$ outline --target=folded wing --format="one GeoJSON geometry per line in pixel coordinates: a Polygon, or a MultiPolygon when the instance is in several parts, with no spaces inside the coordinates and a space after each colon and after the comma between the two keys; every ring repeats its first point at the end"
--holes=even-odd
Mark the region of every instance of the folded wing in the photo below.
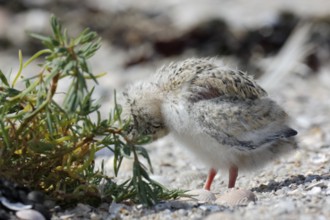
{"type": "Polygon", "coordinates": [[[233,70],[224,70],[220,68],[213,68],[208,71],[204,71],[200,74],[197,74],[185,88],[184,98],[186,98],[189,105],[190,118],[199,124],[202,132],[214,138],[220,143],[234,148],[240,151],[247,151],[270,146],[279,140],[288,138],[297,134],[296,131],[288,127],[287,122],[288,116],[281,107],[267,97],[267,93],[259,86],[255,83],[253,79],[241,72],[233,70]]]}

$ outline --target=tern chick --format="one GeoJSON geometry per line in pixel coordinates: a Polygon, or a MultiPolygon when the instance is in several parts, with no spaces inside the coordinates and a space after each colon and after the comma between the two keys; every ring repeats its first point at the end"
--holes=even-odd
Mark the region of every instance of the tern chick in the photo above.
{"type": "Polygon", "coordinates": [[[294,137],[298,132],[288,126],[288,116],[282,108],[267,96],[266,91],[259,86],[250,76],[241,71],[218,65],[211,59],[188,59],[181,62],[173,63],[160,69],[148,79],[131,84],[123,93],[119,101],[123,108],[122,118],[130,121],[129,134],[133,136],[139,134],[150,135],[155,139],[171,133],[184,145],[206,164],[210,169],[204,188],[209,191],[213,180],[219,168],[229,170],[229,189],[234,187],[239,170],[249,170],[266,164],[277,157],[285,155],[297,147],[294,137]]]}

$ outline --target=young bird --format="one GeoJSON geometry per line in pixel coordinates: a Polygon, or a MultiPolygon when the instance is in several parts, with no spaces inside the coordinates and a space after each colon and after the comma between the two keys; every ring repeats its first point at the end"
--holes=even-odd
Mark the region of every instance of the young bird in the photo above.
{"type": "Polygon", "coordinates": [[[204,162],[209,166],[210,170],[204,188],[209,191],[218,169],[227,169],[229,173],[229,189],[234,187],[239,170],[249,170],[264,165],[275,158],[285,154],[297,147],[294,136],[298,133],[288,126],[288,116],[283,109],[268,97],[266,92],[249,76],[243,72],[220,65],[216,65],[212,59],[188,59],[181,62],[171,64],[162,68],[148,79],[133,84],[126,89],[119,100],[123,108],[122,118],[130,121],[129,134],[133,137],[139,134],[150,135],[155,139],[171,133],[184,145],[191,150],[204,162]]]}

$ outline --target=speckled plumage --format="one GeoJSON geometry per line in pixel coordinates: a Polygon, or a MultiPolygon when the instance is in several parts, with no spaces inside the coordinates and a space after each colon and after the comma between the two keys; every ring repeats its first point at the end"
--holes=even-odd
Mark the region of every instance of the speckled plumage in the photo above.
{"type": "Polygon", "coordinates": [[[198,157],[212,168],[219,169],[229,169],[234,166],[240,169],[249,169],[263,165],[273,159],[290,151],[296,147],[294,136],[297,132],[287,125],[288,117],[282,108],[269,98],[264,90],[249,76],[241,71],[218,65],[211,59],[189,59],[184,61],[171,64],[162,68],[155,74],[148,79],[133,84],[124,92],[120,102],[123,106],[123,118],[131,118],[131,133],[151,134],[156,138],[166,135],[170,132],[182,143],[194,152],[198,157]]]}

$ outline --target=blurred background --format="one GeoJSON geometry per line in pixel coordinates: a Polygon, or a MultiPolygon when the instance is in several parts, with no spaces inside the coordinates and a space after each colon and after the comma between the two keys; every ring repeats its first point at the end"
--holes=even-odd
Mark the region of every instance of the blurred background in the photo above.
{"type": "MultiPolygon", "coordinates": [[[[301,161],[309,160],[324,164],[329,161],[330,135],[330,6],[330,0],[279,0],[273,1],[251,0],[96,0],[0,0],[0,69],[5,73],[15,72],[18,67],[17,52],[21,49],[25,59],[43,47],[27,33],[50,34],[49,18],[52,14],[56,15],[67,29],[70,35],[74,36],[87,27],[97,32],[102,38],[102,47],[92,59],[91,64],[94,73],[103,72],[109,73],[100,82],[95,95],[103,100],[102,111],[108,112],[111,107],[113,89],[121,87],[130,82],[147,76],[164,64],[189,57],[216,57],[225,64],[242,70],[254,75],[271,96],[283,105],[292,117],[293,126],[299,131],[299,141],[302,148],[311,150],[311,155],[302,154],[301,161]]],[[[37,66],[26,69],[28,75],[37,66]]]]}
{"type": "MultiPolygon", "coordinates": [[[[87,27],[97,32],[103,38],[103,46],[97,57],[93,61],[94,71],[108,71],[114,74],[119,73],[122,80],[128,75],[134,78],[135,73],[146,65],[156,66],[169,60],[183,59],[185,57],[216,56],[228,63],[258,77],[265,73],[269,65],[269,58],[275,57],[288,41],[297,27],[307,23],[313,24],[306,32],[296,47],[301,50],[298,60],[300,67],[292,67],[305,75],[318,73],[321,67],[329,61],[330,33],[330,2],[326,0],[308,1],[295,0],[291,1],[282,0],[265,2],[261,0],[246,1],[242,0],[171,0],[167,1],[155,0],[29,0],[0,0],[0,66],[4,71],[14,68],[12,57],[16,55],[19,48],[27,58],[42,47],[39,42],[28,36],[29,32],[50,34],[49,16],[53,14],[60,18],[71,35],[75,35],[87,27]]],[[[123,83],[117,81],[117,75],[114,84],[123,83]]]]}

